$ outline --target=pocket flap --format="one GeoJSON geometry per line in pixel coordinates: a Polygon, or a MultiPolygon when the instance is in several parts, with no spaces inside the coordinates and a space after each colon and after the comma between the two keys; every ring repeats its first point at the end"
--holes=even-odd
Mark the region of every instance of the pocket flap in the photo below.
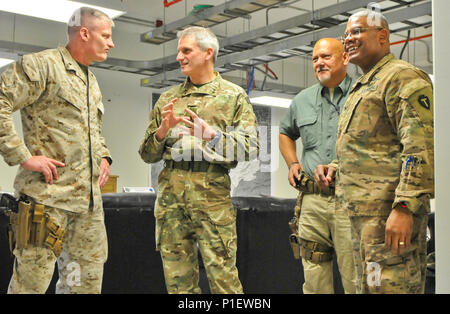
{"type": "Polygon", "coordinates": [[[67,102],[71,104],[79,110],[81,111],[83,106],[83,102],[79,97],[79,95],[69,93],[64,89],[60,89],[58,92],[58,96],[63,99],[67,102]]]}
{"type": "Polygon", "coordinates": [[[317,121],[318,117],[318,115],[315,115],[311,116],[303,117],[303,118],[299,120],[298,125],[300,127],[307,125],[313,124],[317,121]]]}
{"type": "Polygon", "coordinates": [[[104,114],[104,106],[102,102],[98,102],[97,105],[98,110],[99,110],[102,115],[104,114]]]}

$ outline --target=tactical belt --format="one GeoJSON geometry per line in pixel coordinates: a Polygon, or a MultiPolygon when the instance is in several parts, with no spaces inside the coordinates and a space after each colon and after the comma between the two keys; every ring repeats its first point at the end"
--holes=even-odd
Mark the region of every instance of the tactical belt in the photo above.
{"type": "Polygon", "coordinates": [[[319,188],[315,182],[314,181],[313,188],[313,192],[310,193],[319,194],[325,196],[334,196],[335,194],[335,190],[334,186],[330,186],[326,188],[322,189],[319,189],[319,188]]]}
{"type": "Polygon", "coordinates": [[[14,246],[18,249],[26,249],[30,243],[38,247],[48,247],[54,252],[56,256],[59,256],[62,250],[62,246],[65,230],[58,225],[52,219],[45,211],[45,206],[28,200],[21,200],[18,204],[18,212],[8,211],[7,214],[10,218],[10,223],[8,228],[9,244],[12,253],[14,246]]]}
{"type": "Polygon", "coordinates": [[[314,263],[320,263],[332,260],[333,258],[333,248],[319,243],[310,241],[300,238],[299,237],[300,251],[300,255],[305,259],[310,261],[314,263]]]}
{"type": "Polygon", "coordinates": [[[217,172],[225,174],[229,172],[228,169],[218,164],[213,164],[206,161],[181,161],[177,162],[172,160],[165,160],[165,167],[167,168],[174,169],[178,169],[187,171],[198,172],[217,172]]]}
{"type": "Polygon", "coordinates": [[[296,180],[296,187],[303,192],[309,194],[318,194],[326,196],[334,196],[335,194],[335,190],[334,186],[330,186],[321,190],[315,182],[315,181],[308,176],[305,172],[301,171],[299,175],[300,175],[300,180],[296,180]]]}

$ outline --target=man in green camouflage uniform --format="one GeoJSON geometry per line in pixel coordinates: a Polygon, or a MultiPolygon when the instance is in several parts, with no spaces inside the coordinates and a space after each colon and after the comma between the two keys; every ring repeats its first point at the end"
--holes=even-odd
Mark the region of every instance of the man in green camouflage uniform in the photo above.
{"type": "Polygon", "coordinates": [[[429,199],[434,195],[433,93],[431,81],[426,73],[403,61],[396,59],[390,52],[388,24],[383,15],[377,12],[364,10],[351,16],[348,21],[345,36],[345,47],[351,62],[359,66],[364,73],[353,87],[339,121],[337,147],[337,163],[316,169],[316,181],[325,187],[332,180],[337,166],[336,183],[336,193],[338,206],[346,208],[351,218],[358,282],[358,291],[362,293],[424,293],[426,273],[426,238],[427,216],[430,209],[429,199]]]}
{"type": "Polygon", "coordinates": [[[190,27],[182,32],[179,39],[177,60],[180,64],[182,73],[187,76],[184,83],[173,88],[161,95],[150,115],[150,122],[139,150],[141,158],[148,163],[164,160],[166,165],[158,177],[158,193],[155,207],[156,229],[155,233],[157,249],[161,254],[168,293],[201,293],[198,283],[199,276],[197,248],[199,248],[206,271],[212,293],[243,293],[236,266],[237,237],[236,232],[236,211],[231,202],[229,169],[236,167],[238,161],[255,158],[258,150],[255,116],[247,95],[243,89],[225,80],[213,70],[219,47],[217,37],[207,29],[200,27],[190,27]]]}
{"type": "Polygon", "coordinates": [[[56,261],[58,262],[59,280],[56,287],[56,293],[100,293],[103,274],[103,266],[107,256],[107,241],[101,194],[101,188],[109,178],[111,158],[101,133],[104,109],[101,93],[95,77],[88,67],[91,62],[103,62],[109,50],[114,47],[111,36],[112,21],[102,12],[88,8],[79,8],[69,21],[68,34],[69,40],[67,46],[27,55],[11,66],[1,75],[0,88],[0,153],[9,165],[20,165],[14,185],[18,194],[32,209],[30,220],[43,221],[46,226],[50,221],[54,228],[48,231],[48,240],[54,240],[43,245],[33,241],[35,235],[33,230],[40,230],[37,224],[27,237],[31,239],[19,247],[17,240],[20,226],[16,226],[14,234],[16,241],[14,267],[8,293],[45,293],[52,278],[56,261]],[[12,113],[17,110],[21,111],[24,143],[14,129],[12,113]],[[44,212],[39,214],[38,208],[44,208],[44,212]]]}
{"type": "Polygon", "coordinates": [[[335,251],[345,293],[355,293],[355,270],[351,242],[351,234],[350,221],[344,209],[335,210],[335,201],[334,188],[321,190],[314,185],[313,177],[316,166],[322,163],[329,163],[337,157],[335,151],[338,119],[354,81],[346,72],[348,61],[348,57],[341,42],[333,38],[323,38],[315,44],[312,57],[314,71],[319,83],[301,91],[294,99],[288,111],[280,124],[279,144],[280,150],[289,168],[289,174],[288,178],[291,185],[299,190],[299,195],[295,211],[298,226],[295,230],[299,237],[299,254],[302,258],[303,271],[304,275],[303,293],[334,293],[333,276],[333,251],[335,251]],[[295,142],[300,136],[303,146],[301,162],[300,164],[296,152],[295,142]],[[295,179],[300,183],[300,187],[296,184],[295,179]],[[305,179],[301,178],[300,173],[305,179]]]}

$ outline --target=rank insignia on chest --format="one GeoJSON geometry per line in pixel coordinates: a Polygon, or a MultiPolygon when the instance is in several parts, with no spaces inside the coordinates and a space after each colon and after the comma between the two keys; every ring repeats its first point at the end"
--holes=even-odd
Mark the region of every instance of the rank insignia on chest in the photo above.
{"type": "Polygon", "coordinates": [[[429,110],[431,106],[431,105],[430,101],[428,97],[424,95],[420,95],[418,99],[418,100],[420,104],[420,105],[429,110]]]}

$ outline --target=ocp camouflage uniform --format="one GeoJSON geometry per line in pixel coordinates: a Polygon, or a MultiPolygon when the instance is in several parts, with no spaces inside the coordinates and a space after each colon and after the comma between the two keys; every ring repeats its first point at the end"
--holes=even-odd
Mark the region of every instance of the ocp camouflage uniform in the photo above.
{"type": "Polygon", "coordinates": [[[149,164],[165,159],[165,167],[159,175],[157,199],[155,205],[156,228],[155,233],[157,250],[161,252],[167,289],[169,293],[201,293],[198,283],[199,274],[197,255],[197,243],[200,250],[212,293],[243,293],[236,266],[237,237],[236,232],[236,211],[231,202],[229,169],[236,167],[238,161],[256,158],[258,147],[255,116],[248,98],[243,89],[225,80],[217,73],[216,79],[197,88],[188,78],[184,83],[173,88],[161,95],[150,115],[150,122],[139,150],[141,158],[149,164]],[[188,107],[209,124],[221,132],[222,138],[215,145],[192,136],[179,137],[177,128],[173,128],[162,142],[157,141],[155,133],[161,123],[161,108],[174,98],[178,98],[174,105],[174,111],[177,116],[186,115],[184,109],[188,107]]]}
{"type": "Polygon", "coordinates": [[[434,196],[433,95],[432,84],[427,74],[403,61],[395,59],[391,53],[382,59],[367,73],[358,79],[350,94],[340,118],[338,129],[337,151],[338,167],[336,193],[338,206],[347,209],[351,219],[353,229],[354,251],[358,269],[358,288],[361,293],[424,293],[426,262],[426,240],[427,214],[430,209],[429,199],[434,196]],[[392,254],[385,244],[385,224],[390,213],[400,202],[407,207],[414,215],[414,223],[411,246],[400,255],[392,254]]]}
{"type": "MultiPolygon", "coordinates": [[[[12,166],[21,164],[33,156],[42,155],[63,162],[66,167],[57,167],[58,179],[51,184],[46,183],[42,173],[29,171],[19,167],[14,186],[17,193],[33,202],[45,205],[47,214],[66,231],[63,244],[63,250],[58,260],[60,280],[57,286],[57,292],[69,292],[100,293],[103,271],[103,265],[107,258],[107,242],[103,216],[103,208],[99,180],[101,157],[111,157],[101,133],[102,119],[104,111],[101,93],[96,79],[92,72],[88,71],[88,75],[72,57],[66,48],[59,47],[32,54],[26,55],[19,61],[10,66],[1,76],[0,87],[0,152],[6,162],[12,166]],[[21,111],[24,142],[21,140],[14,129],[12,113],[17,110],[21,111]],[[67,284],[68,278],[63,275],[69,273],[78,276],[71,286],[67,284]],[[70,264],[69,269],[63,268],[70,264]]],[[[13,275],[8,293],[44,293],[50,283],[56,258],[55,254],[47,247],[36,247],[31,243],[27,249],[14,250],[15,259],[13,275]]]]}

